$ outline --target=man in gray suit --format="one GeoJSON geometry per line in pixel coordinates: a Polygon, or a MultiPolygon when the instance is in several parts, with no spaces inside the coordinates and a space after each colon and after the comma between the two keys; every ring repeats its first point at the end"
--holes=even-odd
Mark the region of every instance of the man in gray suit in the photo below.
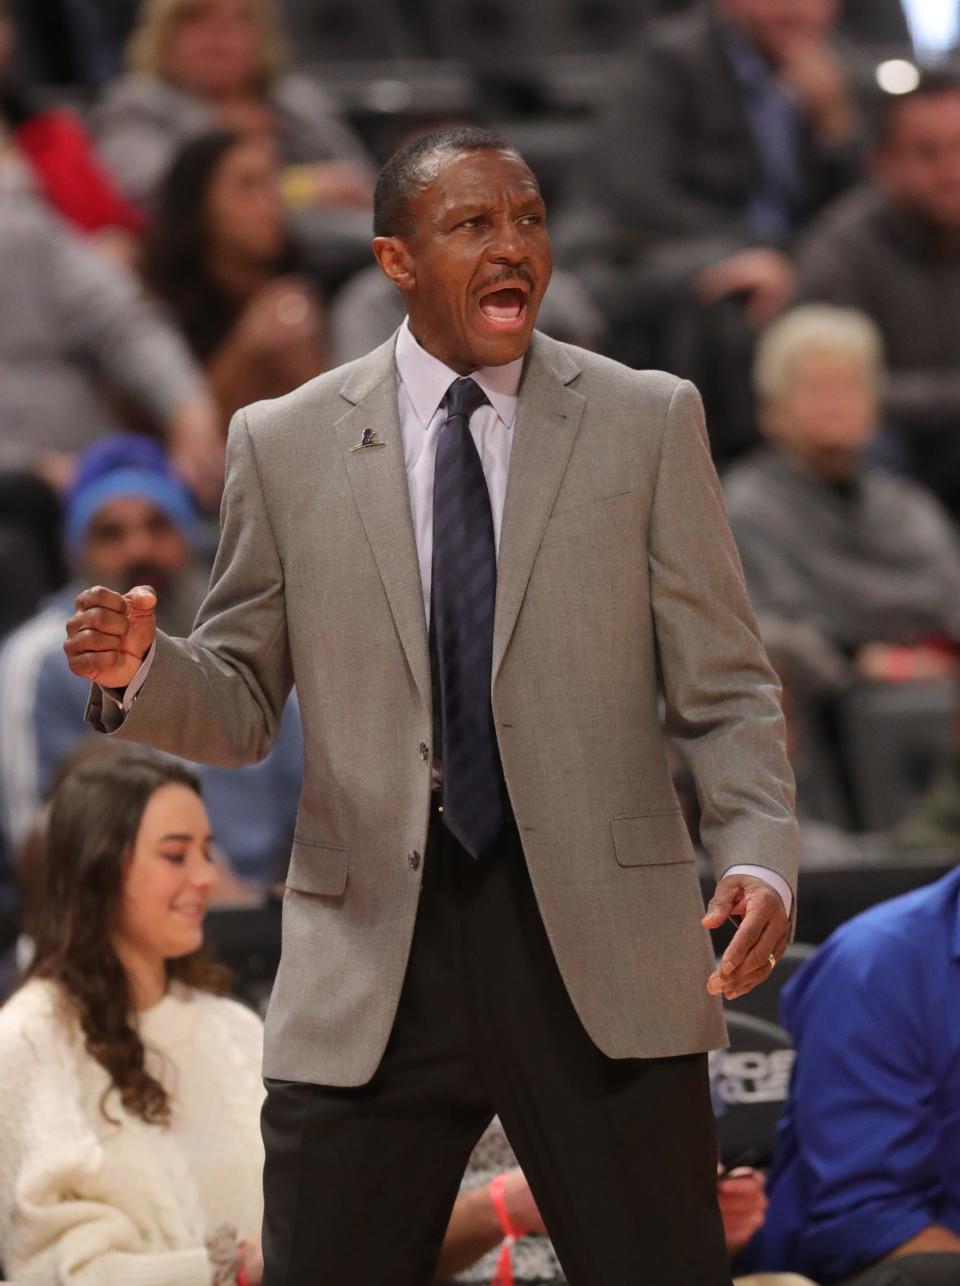
{"type": "Polygon", "coordinates": [[[795,824],[776,682],[759,643],[710,459],[696,390],[667,374],[635,371],[539,335],[532,327],[552,266],[543,205],[534,177],[514,150],[488,131],[451,128],[407,145],[386,164],[377,183],[374,255],[406,301],[408,320],[384,346],[282,399],[240,411],[232,427],[220,546],[208,597],[189,641],[155,631],[152,590],[83,592],[65,644],[74,671],[95,680],[88,716],[100,729],[213,763],[242,764],[265,754],[294,681],[304,724],[305,780],[284,905],[283,955],[266,1024],[266,1285],[426,1286],[469,1151],[496,1110],[526,1172],[571,1286],[730,1286],[716,1199],[715,1159],[705,1051],[725,1042],[719,994],[739,995],[767,977],[789,936],[795,874],[795,824]],[[693,854],[672,785],[657,701],[662,686],[668,732],[686,753],[700,789],[703,837],[720,881],[704,917],[693,854]],[[718,969],[707,932],[730,916],[742,922],[718,969]]]}

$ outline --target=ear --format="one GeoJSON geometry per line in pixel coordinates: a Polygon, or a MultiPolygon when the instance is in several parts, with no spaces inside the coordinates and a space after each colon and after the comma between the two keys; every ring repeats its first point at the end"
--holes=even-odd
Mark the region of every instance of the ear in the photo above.
{"type": "Polygon", "coordinates": [[[416,281],[413,258],[404,240],[399,237],[375,237],[372,244],[373,253],[381,269],[391,282],[402,291],[410,291],[415,285],[416,281]]]}

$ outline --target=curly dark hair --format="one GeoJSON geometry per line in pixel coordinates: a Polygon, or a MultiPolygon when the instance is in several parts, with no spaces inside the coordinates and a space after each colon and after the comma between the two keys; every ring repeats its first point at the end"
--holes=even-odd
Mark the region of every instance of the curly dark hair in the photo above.
{"type": "MultiPolygon", "coordinates": [[[[145,809],[156,789],[175,782],[201,794],[198,778],[181,763],[154,753],[139,751],[92,755],[66,774],[50,803],[42,851],[44,896],[38,902],[31,923],[36,951],[26,979],[40,978],[55,982],[79,1020],[87,1050],[107,1071],[112,1081],[100,1105],[107,1120],[106,1097],[115,1087],[125,1108],[149,1124],[167,1125],[172,1117],[167,1091],[146,1069],[144,1046],[131,1020],[134,1004],[128,975],[112,943],[111,934],[119,912],[124,876],[145,809]]],[[[194,988],[221,994],[227,989],[228,974],[200,952],[167,961],[168,978],[194,988]]]]}

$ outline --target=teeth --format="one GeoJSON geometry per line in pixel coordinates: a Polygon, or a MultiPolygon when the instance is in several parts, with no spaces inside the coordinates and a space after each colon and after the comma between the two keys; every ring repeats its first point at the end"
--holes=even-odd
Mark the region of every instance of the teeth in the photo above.
{"type": "Polygon", "coordinates": [[[480,302],[480,310],[488,319],[499,322],[517,321],[522,315],[526,305],[526,298],[522,291],[516,288],[503,288],[484,297],[480,302]]]}

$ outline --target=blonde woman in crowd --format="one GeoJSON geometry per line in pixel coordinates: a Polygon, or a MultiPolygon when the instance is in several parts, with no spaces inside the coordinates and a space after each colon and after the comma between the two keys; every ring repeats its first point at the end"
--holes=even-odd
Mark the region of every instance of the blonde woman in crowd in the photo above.
{"type": "Polygon", "coordinates": [[[881,337],[873,321],[857,310],[810,304],[790,310],[763,334],[757,350],[754,381],[766,446],[733,467],[725,477],[727,506],[754,608],[760,617],[802,624],[817,630],[823,644],[849,660],[855,673],[874,679],[927,678],[956,673],[955,652],[960,639],[960,540],[944,508],[927,488],[879,464],[874,443],[880,424],[879,400],[886,380],[881,337]]]}
{"type": "Polygon", "coordinates": [[[286,167],[285,188],[292,204],[344,211],[368,208],[372,193],[371,164],[364,148],[315,79],[284,72],[285,52],[272,0],[145,0],[128,49],[128,73],[110,88],[93,119],[102,155],[128,196],[142,204],[149,201],[174,155],[190,137],[217,128],[266,134],[275,140],[286,167]]]}

